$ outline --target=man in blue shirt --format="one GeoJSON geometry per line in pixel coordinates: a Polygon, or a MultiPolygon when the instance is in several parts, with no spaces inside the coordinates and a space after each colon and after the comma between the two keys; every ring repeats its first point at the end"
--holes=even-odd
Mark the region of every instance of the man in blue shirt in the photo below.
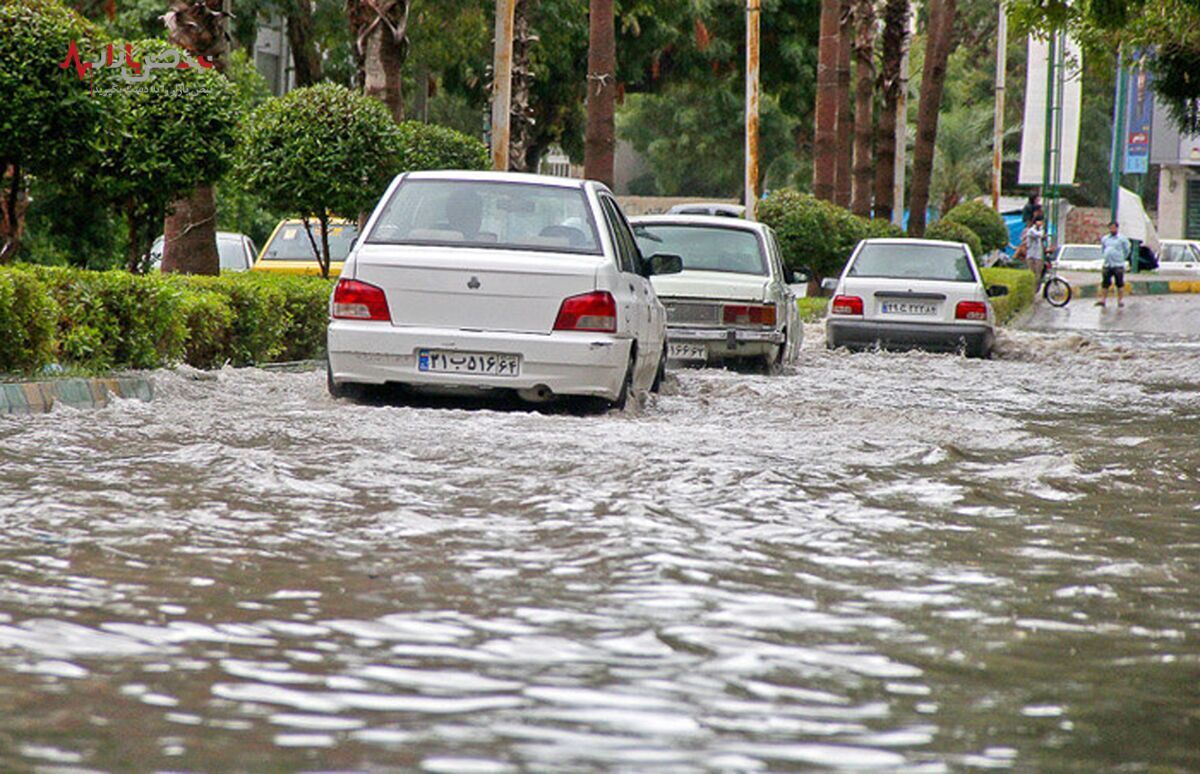
{"type": "Polygon", "coordinates": [[[1096,306],[1105,307],[1110,287],[1115,283],[1118,304],[1119,308],[1124,306],[1123,297],[1125,264],[1131,253],[1131,244],[1128,238],[1120,234],[1118,223],[1114,221],[1109,224],[1109,234],[1100,239],[1104,259],[1100,300],[1096,302],[1096,306]]]}

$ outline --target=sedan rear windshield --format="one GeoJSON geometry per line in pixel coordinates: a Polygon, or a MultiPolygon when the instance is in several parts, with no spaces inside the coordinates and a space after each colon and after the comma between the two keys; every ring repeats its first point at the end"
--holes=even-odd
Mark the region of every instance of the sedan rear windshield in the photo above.
{"type": "MultiPolygon", "coordinates": [[[[321,228],[318,222],[310,221],[312,229],[311,241],[302,223],[286,223],[279,228],[267,245],[262,257],[266,261],[318,261],[311,242],[315,241],[318,249],[321,245],[321,228]]],[[[352,223],[342,224],[331,223],[329,227],[329,242],[330,258],[332,262],[340,262],[345,260],[357,235],[357,225],[352,223]]]]}
{"type": "Polygon", "coordinates": [[[931,244],[864,244],[847,276],[962,282],[975,282],[976,278],[965,251],[959,247],[931,244]]]}
{"type": "Polygon", "coordinates": [[[590,208],[581,189],[521,183],[438,180],[410,180],[401,184],[383,210],[368,239],[373,244],[452,246],[600,254],[601,250],[590,208]]]}
{"type": "Polygon", "coordinates": [[[1066,246],[1061,249],[1058,259],[1072,261],[1102,261],[1104,258],[1102,248],[1098,246],[1066,246]]]}
{"type": "Polygon", "coordinates": [[[654,225],[636,225],[635,232],[641,253],[647,257],[657,253],[682,256],[684,270],[712,271],[766,276],[767,268],[758,236],[753,231],[707,226],[675,225],[654,225]]]}

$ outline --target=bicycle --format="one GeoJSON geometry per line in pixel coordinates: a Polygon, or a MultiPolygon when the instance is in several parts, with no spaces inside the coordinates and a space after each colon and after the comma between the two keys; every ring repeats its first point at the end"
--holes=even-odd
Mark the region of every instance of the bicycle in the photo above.
{"type": "Polygon", "coordinates": [[[1040,280],[1042,294],[1045,300],[1052,306],[1059,308],[1066,306],[1071,300],[1073,293],[1071,285],[1064,279],[1058,276],[1057,261],[1046,261],[1043,270],[1040,280]]]}

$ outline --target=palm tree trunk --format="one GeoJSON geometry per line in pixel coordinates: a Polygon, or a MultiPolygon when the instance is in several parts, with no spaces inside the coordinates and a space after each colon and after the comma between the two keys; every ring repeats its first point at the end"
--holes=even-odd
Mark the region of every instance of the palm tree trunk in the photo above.
{"type": "Polygon", "coordinates": [[[292,54],[296,84],[301,87],[313,85],[323,79],[322,63],[314,41],[314,22],[311,0],[293,0],[287,5],[286,31],[292,54]]]}
{"type": "Polygon", "coordinates": [[[614,183],[616,67],[615,26],[613,0],[590,0],[589,41],[587,88],[587,123],[585,137],[585,177],[602,182],[611,187],[614,183]]]}
{"type": "Polygon", "coordinates": [[[852,92],[851,63],[854,39],[852,0],[840,0],[839,17],[839,53],[837,65],[837,89],[839,103],[837,125],[837,173],[834,202],[842,207],[849,208],[851,199],[854,120],[852,114],[852,92]]]}
{"type": "MultiPolygon", "coordinates": [[[[164,251],[161,271],[169,273],[217,275],[220,269],[216,240],[216,207],[213,185],[200,185],[188,196],[173,203],[164,221],[164,251]]],[[[170,41],[195,55],[202,55],[212,60],[218,72],[226,73],[229,44],[228,21],[229,16],[227,0],[171,0],[168,11],[163,17],[170,41]]]]}
{"type": "Polygon", "coordinates": [[[874,123],[874,55],[875,15],[874,0],[856,0],[855,9],[856,36],[854,49],[856,78],[854,151],[853,182],[851,209],[854,213],[864,217],[870,217],[872,208],[872,193],[874,160],[872,150],[874,123]]]}
{"type": "Polygon", "coordinates": [[[893,199],[895,178],[896,138],[900,92],[901,65],[905,50],[909,20],[909,0],[886,0],[883,11],[884,23],[882,35],[882,55],[879,85],[882,101],[876,139],[874,212],[876,217],[891,220],[895,205],[893,199]]]}
{"type": "Polygon", "coordinates": [[[816,198],[832,202],[835,192],[836,178],[838,102],[837,93],[837,62],[840,47],[839,26],[840,0],[821,0],[814,138],[814,169],[813,192],[816,198]]]}
{"type": "Polygon", "coordinates": [[[910,236],[922,236],[925,230],[939,113],[944,87],[947,60],[953,33],[953,25],[956,9],[956,0],[931,0],[927,48],[923,69],[918,116],[917,134],[913,154],[913,169],[908,232],[910,236]]]}
{"type": "Polygon", "coordinates": [[[19,165],[0,160],[0,181],[4,182],[0,190],[0,264],[12,263],[20,246],[28,200],[25,191],[25,183],[19,165]]]}
{"type": "Polygon", "coordinates": [[[355,51],[361,62],[364,95],[381,100],[398,123],[404,120],[404,108],[401,84],[401,69],[407,57],[409,44],[407,34],[410,0],[348,0],[347,8],[351,31],[355,41],[355,51]]]}
{"type": "Polygon", "coordinates": [[[536,12],[537,0],[518,0],[515,7],[511,98],[509,167],[511,171],[526,172],[536,172],[537,153],[533,146],[535,135],[535,126],[532,117],[532,88],[534,79],[532,71],[531,57],[533,46],[538,39],[531,26],[531,20],[536,12]]]}

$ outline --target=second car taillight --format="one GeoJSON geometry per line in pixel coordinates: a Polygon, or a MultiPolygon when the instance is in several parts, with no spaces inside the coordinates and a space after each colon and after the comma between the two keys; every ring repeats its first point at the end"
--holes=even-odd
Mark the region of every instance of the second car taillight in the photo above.
{"type": "Polygon", "coordinates": [[[976,301],[962,301],[957,304],[956,309],[955,318],[959,320],[966,320],[983,321],[987,320],[988,314],[987,304],[976,301]]]}
{"type": "Polygon", "coordinates": [[[863,300],[859,297],[853,296],[839,295],[834,298],[830,308],[830,313],[834,315],[855,315],[859,316],[863,315],[863,300]]]}
{"type": "Polygon", "coordinates": [[[615,299],[609,292],[599,291],[570,297],[563,301],[554,326],[555,331],[583,331],[615,333],[617,329],[617,311],[615,299]]]}
{"type": "Polygon", "coordinates": [[[734,325],[747,325],[774,326],[776,321],[776,309],[774,305],[725,305],[723,309],[723,319],[725,324],[734,325]]]}
{"type": "Polygon", "coordinates": [[[385,293],[381,288],[359,281],[347,279],[340,279],[333,293],[332,316],[337,319],[365,320],[390,322],[391,320],[385,293]]]}

